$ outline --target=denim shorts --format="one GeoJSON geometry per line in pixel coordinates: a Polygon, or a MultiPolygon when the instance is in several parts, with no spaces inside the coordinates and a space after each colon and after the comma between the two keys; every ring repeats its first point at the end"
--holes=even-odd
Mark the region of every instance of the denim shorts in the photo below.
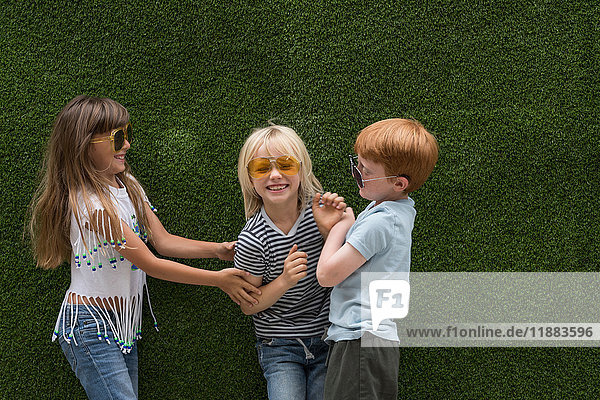
{"type": "Polygon", "coordinates": [[[328,351],[328,346],[319,336],[310,338],[290,339],[275,338],[271,339],[259,339],[257,343],[258,359],[267,382],[268,396],[270,400],[321,400],[323,396],[326,370],[325,363],[328,351]]]}
{"type": "Polygon", "coordinates": [[[79,305],[78,316],[72,332],[68,319],[71,312],[67,313],[64,329],[65,336],[73,335],[69,343],[63,335],[63,322],[60,320],[58,339],[62,349],[72,369],[84,388],[89,399],[138,399],[138,364],[137,345],[134,345],[130,353],[124,355],[116,342],[112,332],[108,332],[109,340],[98,338],[96,322],[90,312],[93,312],[97,320],[101,319],[96,310],[79,305]]]}

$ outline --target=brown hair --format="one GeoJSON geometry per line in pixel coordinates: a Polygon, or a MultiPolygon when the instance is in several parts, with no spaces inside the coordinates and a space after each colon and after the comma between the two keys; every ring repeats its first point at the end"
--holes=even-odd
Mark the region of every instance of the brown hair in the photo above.
{"type": "MultiPolygon", "coordinates": [[[[91,150],[90,141],[94,134],[108,132],[129,122],[129,112],[115,100],[81,95],[71,100],[58,115],[54,123],[42,169],[44,174],[30,207],[31,218],[29,228],[32,239],[33,252],[38,266],[45,269],[55,268],[63,262],[69,260],[71,251],[70,235],[71,213],[73,212],[80,230],[83,231],[79,210],[86,210],[90,220],[88,228],[95,232],[98,239],[99,232],[111,237],[118,243],[122,237],[120,217],[107,189],[105,180],[93,165],[90,155],[91,150]],[[98,219],[92,217],[92,207],[91,196],[95,196],[102,205],[104,215],[110,222],[110,229],[100,229],[98,219]],[[84,204],[78,204],[78,196],[82,199],[84,204]]],[[[143,189],[131,174],[129,165],[125,162],[125,171],[116,175],[126,188],[141,226],[150,235],[147,215],[145,211],[143,189]]],[[[87,251],[88,244],[84,242],[87,251]]]]}
{"type": "Polygon", "coordinates": [[[433,170],[438,158],[438,145],[434,136],[428,132],[420,122],[412,119],[402,119],[396,118],[379,121],[368,126],[362,130],[356,140],[354,148],[356,153],[368,160],[383,164],[386,175],[393,176],[407,175],[409,179],[409,184],[405,192],[413,192],[422,186],[433,170]]]}

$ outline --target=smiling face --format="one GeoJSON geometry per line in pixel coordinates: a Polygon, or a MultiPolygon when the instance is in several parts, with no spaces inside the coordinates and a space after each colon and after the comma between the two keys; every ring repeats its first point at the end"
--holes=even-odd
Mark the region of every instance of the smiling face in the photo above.
{"type": "MultiPolygon", "coordinates": [[[[253,186],[257,193],[261,198],[266,209],[274,208],[283,209],[296,210],[298,206],[298,191],[300,184],[300,179],[299,174],[291,175],[284,174],[277,168],[275,163],[271,163],[272,169],[264,177],[256,179],[250,178],[253,186]]],[[[283,150],[274,150],[270,153],[263,144],[258,149],[252,158],[263,157],[277,157],[288,154],[283,150]]]]}
{"type": "MultiPolygon", "coordinates": [[[[125,162],[125,155],[130,147],[129,143],[126,139],[121,149],[117,153],[113,153],[111,141],[107,140],[102,142],[90,144],[90,157],[93,164],[102,177],[106,178],[110,185],[117,187],[119,186],[115,176],[118,173],[124,172],[126,167],[125,162]]],[[[95,134],[91,140],[103,138],[109,135],[111,133],[103,133],[101,134],[95,134]]]]}
{"type": "Polygon", "coordinates": [[[407,198],[407,194],[404,191],[408,185],[408,180],[404,177],[396,177],[387,179],[374,179],[388,176],[385,173],[385,168],[383,164],[365,159],[359,154],[357,167],[360,171],[364,182],[364,187],[360,189],[359,195],[368,200],[375,201],[377,205],[384,201],[397,200],[407,198]],[[371,178],[376,180],[369,181],[371,178]]]}

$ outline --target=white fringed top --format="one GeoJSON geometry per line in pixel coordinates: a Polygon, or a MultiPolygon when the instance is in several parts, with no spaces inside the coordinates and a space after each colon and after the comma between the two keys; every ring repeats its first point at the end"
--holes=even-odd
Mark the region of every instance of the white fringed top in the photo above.
{"type": "MultiPolygon", "coordinates": [[[[107,237],[99,235],[89,229],[89,216],[80,194],[78,198],[81,231],[77,222],[73,211],[71,217],[70,240],[72,245],[71,266],[71,283],[63,301],[52,339],[54,341],[61,332],[67,342],[73,341],[78,345],[71,333],[77,321],[78,306],[85,306],[96,321],[98,339],[110,343],[108,332],[112,332],[115,341],[124,353],[130,352],[135,342],[141,338],[142,305],[144,286],[146,286],[146,274],[118,253],[116,249],[123,243],[123,234],[118,238],[113,238],[110,233],[110,227],[103,227],[103,208],[96,195],[89,196],[92,207],[91,213],[96,217],[100,232],[106,232],[107,237]],[[62,315],[62,328],[60,325],[62,315]]],[[[146,243],[147,237],[138,224],[133,204],[125,188],[109,187],[109,196],[115,205],[120,218],[146,243]]],[[[153,208],[144,193],[144,200],[153,208]]],[[[155,327],[156,321],[150,305],[155,327]]],[[[118,230],[122,232],[122,226],[118,230]]]]}

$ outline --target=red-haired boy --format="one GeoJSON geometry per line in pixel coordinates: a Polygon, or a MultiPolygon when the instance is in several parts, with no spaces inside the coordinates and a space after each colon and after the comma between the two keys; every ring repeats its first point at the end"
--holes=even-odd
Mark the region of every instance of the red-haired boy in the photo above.
{"type": "Polygon", "coordinates": [[[330,325],[326,341],[331,343],[325,387],[325,399],[397,399],[399,362],[398,333],[395,323],[389,319],[382,321],[377,330],[373,329],[368,292],[369,280],[373,273],[389,276],[403,274],[407,280],[410,266],[411,233],[416,213],[413,200],[407,194],[418,189],[430,175],[438,159],[438,145],[436,140],[418,121],[405,119],[388,119],[372,124],[362,130],[355,143],[356,160],[350,158],[352,173],[360,189],[360,196],[372,201],[356,219],[351,208],[347,208],[341,220],[331,229],[318,262],[317,277],[321,286],[334,286],[331,296],[330,325]],[[370,347],[361,346],[361,340],[368,340],[370,347]]]}

